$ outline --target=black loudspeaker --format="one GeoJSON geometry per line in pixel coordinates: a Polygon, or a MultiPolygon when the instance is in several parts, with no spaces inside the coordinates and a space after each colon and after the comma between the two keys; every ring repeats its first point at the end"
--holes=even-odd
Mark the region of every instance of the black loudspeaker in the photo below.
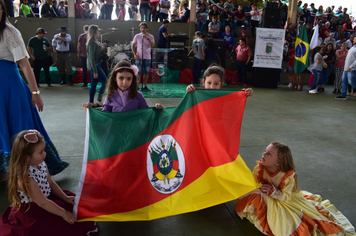
{"type": "Polygon", "coordinates": [[[260,68],[259,68],[255,68],[254,73],[253,86],[255,87],[272,88],[276,88],[278,87],[278,83],[280,76],[281,69],[260,68]]]}
{"type": "Polygon", "coordinates": [[[225,68],[225,59],[226,47],[225,40],[223,39],[212,39],[215,44],[218,48],[219,52],[219,57],[221,61],[221,66],[225,68]]]}
{"type": "Polygon", "coordinates": [[[185,49],[176,49],[178,50],[173,50],[168,53],[168,68],[171,70],[181,70],[182,65],[182,61],[183,62],[188,60],[184,60],[184,58],[187,54],[187,50],[185,49]]]}
{"type": "Polygon", "coordinates": [[[276,2],[266,2],[264,8],[274,9],[278,9],[279,7],[278,8],[278,3],[276,2]]]}
{"type": "Polygon", "coordinates": [[[281,12],[279,8],[266,8],[263,10],[262,19],[262,27],[265,28],[281,28],[281,12]]]}

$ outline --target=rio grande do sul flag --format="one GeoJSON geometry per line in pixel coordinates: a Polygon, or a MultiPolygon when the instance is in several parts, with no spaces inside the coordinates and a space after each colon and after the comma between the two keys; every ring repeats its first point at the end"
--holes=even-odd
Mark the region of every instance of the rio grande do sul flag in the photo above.
{"type": "Polygon", "coordinates": [[[149,108],[117,113],[104,112],[88,108],[86,136],[82,172],[75,203],[74,212],[78,221],[132,221],[151,220],[164,217],[198,210],[229,201],[237,198],[255,189],[257,185],[251,172],[239,155],[239,146],[241,125],[246,101],[246,95],[244,91],[219,90],[197,90],[193,93],[189,93],[185,96],[177,107],[160,110],[149,108]]]}

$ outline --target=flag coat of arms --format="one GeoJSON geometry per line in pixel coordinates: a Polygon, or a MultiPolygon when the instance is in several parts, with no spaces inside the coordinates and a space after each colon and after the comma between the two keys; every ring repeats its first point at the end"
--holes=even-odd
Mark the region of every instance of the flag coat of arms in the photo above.
{"type": "Polygon", "coordinates": [[[299,74],[303,72],[308,66],[309,62],[309,43],[306,29],[305,25],[302,25],[295,43],[295,55],[294,68],[295,74],[299,74]]]}
{"type": "Polygon", "coordinates": [[[198,210],[233,200],[249,192],[258,187],[251,172],[244,162],[239,154],[239,146],[241,125],[247,96],[244,91],[220,90],[197,90],[193,93],[187,93],[177,107],[158,110],[154,108],[139,109],[125,112],[111,113],[99,111],[92,108],[88,108],[86,135],[82,171],[75,203],[74,212],[78,221],[134,221],[151,220],[164,217],[198,210]]]}

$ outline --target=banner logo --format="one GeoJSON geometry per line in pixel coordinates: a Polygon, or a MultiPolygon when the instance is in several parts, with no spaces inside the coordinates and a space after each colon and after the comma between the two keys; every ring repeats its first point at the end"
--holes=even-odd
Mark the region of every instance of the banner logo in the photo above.
{"type": "Polygon", "coordinates": [[[158,64],[157,70],[157,74],[160,76],[162,76],[166,73],[165,72],[164,64],[158,64]]]}
{"type": "Polygon", "coordinates": [[[184,178],[185,174],[185,161],[183,152],[180,146],[176,140],[169,134],[164,134],[156,137],[152,140],[148,147],[147,154],[147,172],[149,180],[152,186],[159,192],[163,194],[168,194],[172,193],[178,189],[182,182],[184,178]]]}
{"type": "Polygon", "coordinates": [[[266,53],[268,54],[272,52],[273,45],[274,44],[269,42],[267,43],[266,44],[266,53]]]}

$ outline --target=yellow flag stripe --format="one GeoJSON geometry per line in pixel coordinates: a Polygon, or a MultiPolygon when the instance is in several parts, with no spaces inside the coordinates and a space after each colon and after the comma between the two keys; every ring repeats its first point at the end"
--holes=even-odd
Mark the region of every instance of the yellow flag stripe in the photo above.
{"type": "Polygon", "coordinates": [[[172,194],[171,196],[148,206],[133,211],[100,216],[79,220],[82,221],[140,221],[151,220],[164,217],[171,215],[175,215],[202,209],[236,199],[257,188],[260,186],[255,180],[252,173],[239,154],[235,161],[216,167],[210,167],[202,176],[180,191],[172,194]]]}

